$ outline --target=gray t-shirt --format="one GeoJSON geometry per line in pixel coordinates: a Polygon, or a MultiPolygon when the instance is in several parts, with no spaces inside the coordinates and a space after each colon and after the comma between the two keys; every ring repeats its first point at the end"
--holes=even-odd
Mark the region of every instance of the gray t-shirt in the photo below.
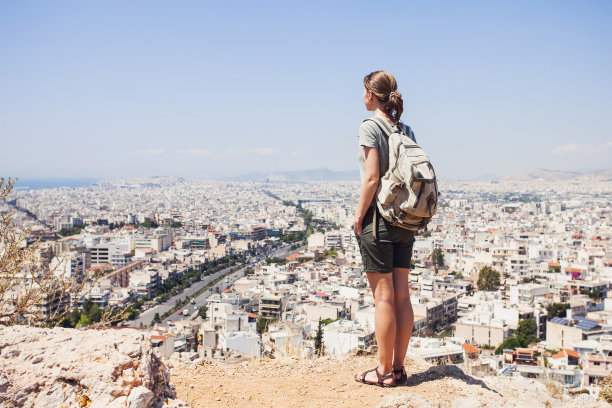
{"type": "Polygon", "coordinates": [[[367,120],[362,122],[359,129],[359,154],[358,158],[359,164],[361,182],[363,182],[365,175],[365,157],[363,147],[370,147],[377,148],[379,159],[379,177],[382,177],[386,172],[389,166],[388,149],[388,137],[373,120],[367,120]]]}
{"type": "MultiPolygon", "coordinates": [[[[361,123],[359,130],[359,153],[358,158],[361,182],[363,182],[365,175],[365,157],[363,147],[372,147],[377,148],[379,157],[379,177],[383,177],[387,171],[389,166],[388,138],[380,128],[378,124],[371,120],[368,120],[361,123]]],[[[393,124],[389,122],[390,126],[393,127],[393,124]]],[[[401,127],[405,125],[400,122],[401,127]]]]}

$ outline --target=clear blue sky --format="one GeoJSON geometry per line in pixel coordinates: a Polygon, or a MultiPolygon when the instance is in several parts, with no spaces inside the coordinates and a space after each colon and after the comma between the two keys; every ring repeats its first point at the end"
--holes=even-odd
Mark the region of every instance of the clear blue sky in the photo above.
{"type": "Polygon", "coordinates": [[[0,2],[0,175],[27,177],[113,177],[167,175],[208,178],[256,171],[297,170],[325,167],[335,170],[357,169],[357,128],[367,114],[361,101],[363,76],[377,68],[394,72],[406,105],[402,119],[413,127],[418,140],[430,155],[440,178],[451,179],[507,174],[537,168],[583,171],[612,167],[612,1],[467,1],[329,2],[76,1],[0,2]]]}

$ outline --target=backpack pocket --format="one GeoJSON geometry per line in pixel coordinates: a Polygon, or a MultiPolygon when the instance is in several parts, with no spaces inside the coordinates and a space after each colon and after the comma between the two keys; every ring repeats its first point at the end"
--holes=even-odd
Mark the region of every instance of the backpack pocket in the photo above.
{"type": "Polygon", "coordinates": [[[392,175],[389,171],[383,178],[381,178],[377,193],[377,200],[384,206],[389,205],[394,202],[397,197],[398,193],[402,190],[401,183],[397,178],[392,175]]]}

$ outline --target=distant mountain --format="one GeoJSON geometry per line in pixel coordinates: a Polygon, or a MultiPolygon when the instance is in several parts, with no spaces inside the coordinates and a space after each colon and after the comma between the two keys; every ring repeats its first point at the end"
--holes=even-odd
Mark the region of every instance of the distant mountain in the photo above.
{"type": "Polygon", "coordinates": [[[585,178],[586,179],[600,181],[612,181],[612,169],[592,171],[583,173],[541,169],[536,169],[523,173],[516,173],[505,176],[500,179],[501,182],[510,181],[533,181],[537,180],[550,181],[559,181],[585,178]]]}
{"type": "Polygon", "coordinates": [[[235,177],[222,178],[226,181],[260,181],[283,182],[299,182],[322,181],[359,181],[359,173],[357,170],[351,171],[335,171],[325,168],[318,168],[320,169],[294,171],[274,172],[267,173],[259,172],[255,172],[235,177]]]}

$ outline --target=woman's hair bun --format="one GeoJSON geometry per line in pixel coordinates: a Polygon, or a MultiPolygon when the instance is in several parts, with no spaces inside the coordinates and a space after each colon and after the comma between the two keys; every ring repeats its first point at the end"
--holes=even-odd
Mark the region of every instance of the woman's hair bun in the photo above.
{"type": "Polygon", "coordinates": [[[396,98],[400,98],[402,97],[401,93],[395,91],[391,91],[389,95],[389,99],[396,98]]]}

